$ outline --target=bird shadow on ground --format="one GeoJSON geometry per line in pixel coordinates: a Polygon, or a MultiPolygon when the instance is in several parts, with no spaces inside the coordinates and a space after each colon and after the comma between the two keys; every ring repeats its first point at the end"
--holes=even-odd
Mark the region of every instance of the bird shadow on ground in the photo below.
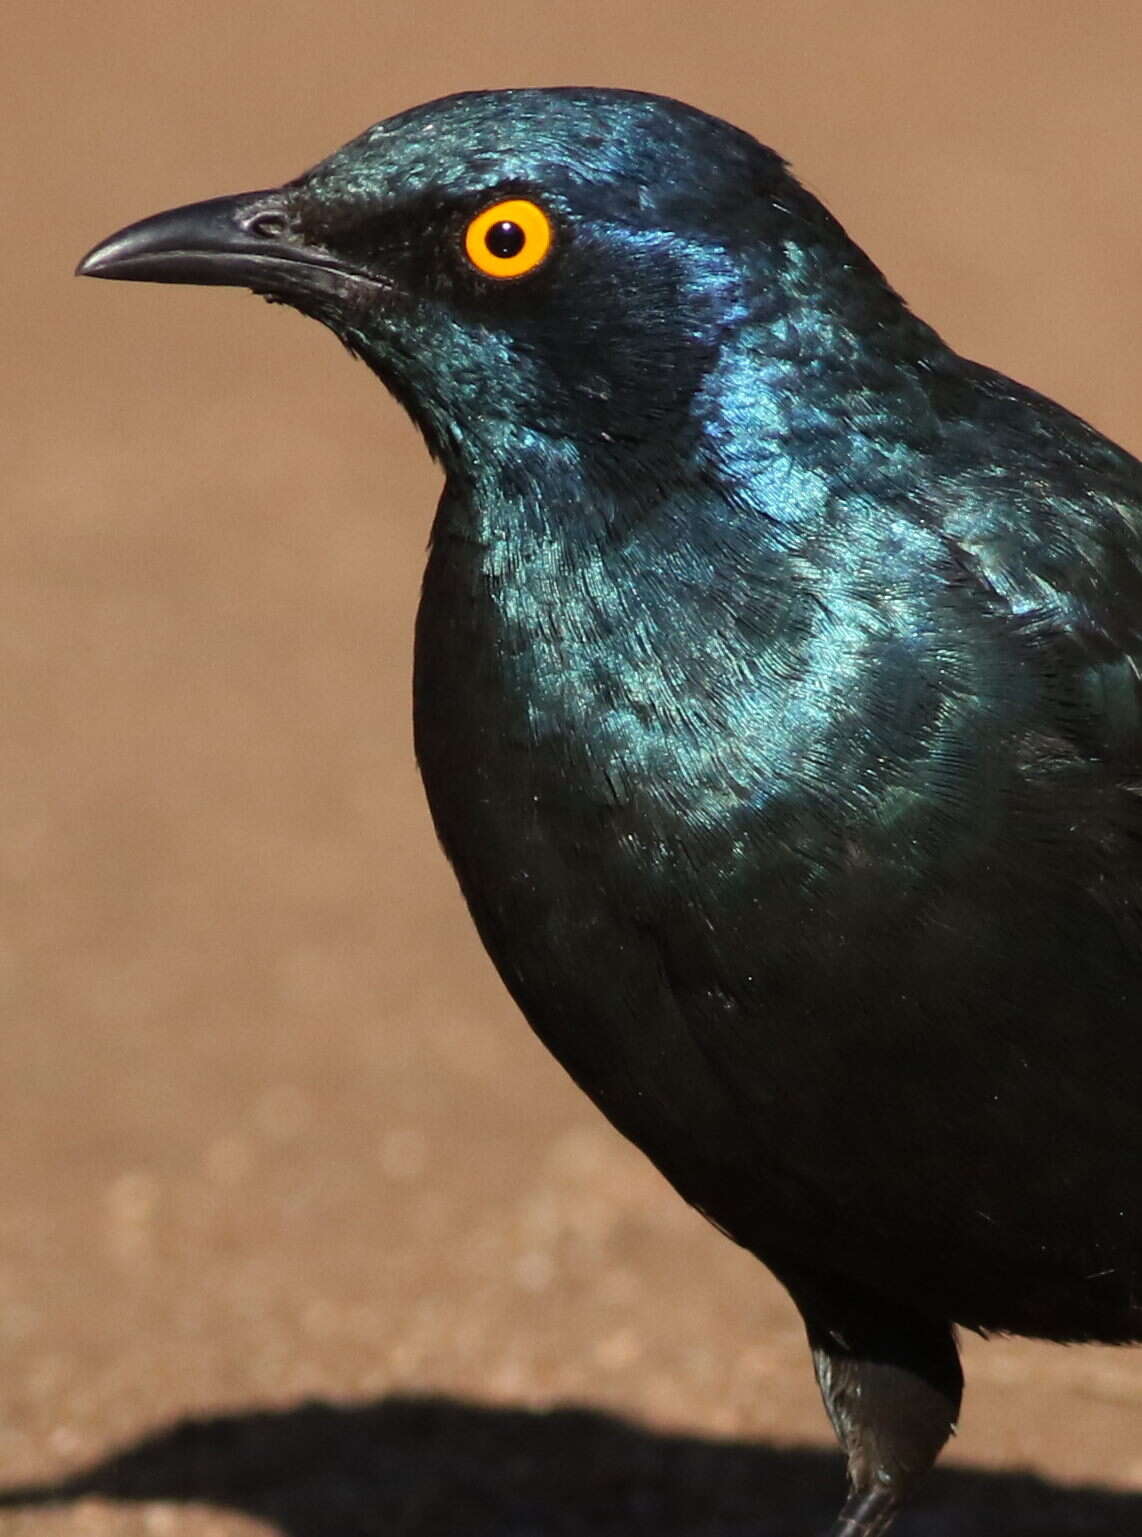
{"type": "MultiPolygon", "coordinates": [[[[194,1502],[254,1517],[287,1537],[626,1537],[805,1537],[824,1531],[841,1500],[840,1458],[825,1452],[653,1432],[604,1413],[579,1408],[537,1412],[435,1398],[393,1397],[366,1404],[306,1403],[280,1411],[256,1411],[181,1421],[62,1481],[0,1490],[0,1508],[14,1510],[100,1497],[115,1501],[194,1502]]],[[[1030,1476],[943,1469],[934,1474],[892,1537],[1120,1537],[1142,1529],[1142,1498],[1103,1490],[1062,1488],[1030,1476]]]]}

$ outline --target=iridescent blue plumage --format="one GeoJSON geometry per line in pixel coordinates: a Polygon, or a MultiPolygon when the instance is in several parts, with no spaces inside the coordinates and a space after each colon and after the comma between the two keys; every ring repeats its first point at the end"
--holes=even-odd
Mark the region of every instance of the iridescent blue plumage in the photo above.
{"type": "Polygon", "coordinates": [[[951,1323],[1077,1340],[1142,1336],[1142,693],[1142,466],[1052,402],[950,352],[769,149],[692,108],[628,92],[562,90],[478,93],[431,104],[377,126],[283,190],[234,205],[244,232],[268,209],[277,221],[261,267],[245,232],[231,277],[206,277],[148,223],[105,250],[106,274],[242,282],[317,315],[370,364],[413,414],[445,471],[416,638],[416,745],[437,826],[490,954],[534,1028],[609,1116],[692,1201],[781,1275],[805,1315],[822,1388],[855,1482],[837,1537],[877,1534],[949,1432],[960,1394],[951,1323]],[[475,213],[506,196],[536,200],[556,231],[551,256],[518,282],[494,282],[463,258],[462,233],[475,213]]]}

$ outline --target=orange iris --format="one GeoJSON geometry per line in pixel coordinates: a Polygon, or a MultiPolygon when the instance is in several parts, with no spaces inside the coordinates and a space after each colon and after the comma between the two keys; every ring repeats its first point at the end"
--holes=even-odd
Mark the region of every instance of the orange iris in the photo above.
{"type": "Polygon", "coordinates": [[[465,233],[465,251],[472,264],[485,275],[500,279],[518,278],[536,269],[547,256],[553,242],[553,232],[550,218],[537,204],[525,199],[508,199],[495,204],[479,213],[469,224],[465,233]]]}

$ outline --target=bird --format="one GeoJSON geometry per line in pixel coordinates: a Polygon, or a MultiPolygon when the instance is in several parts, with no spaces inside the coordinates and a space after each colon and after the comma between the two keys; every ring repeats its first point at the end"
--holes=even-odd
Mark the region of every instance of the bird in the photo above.
{"type": "Polygon", "coordinates": [[[956,1331],[1129,1344],[1142,1330],[1142,463],[1057,403],[956,352],[912,310],[780,156],[743,130],[679,101],[631,90],[561,87],[462,92],[386,118],[284,186],[174,208],[131,225],[94,248],[77,270],[98,278],[243,286],[323,322],[407,409],[443,473],[415,631],[414,746],[436,829],[487,952],[526,1019],[573,1079],[697,1210],[773,1272],[800,1311],[825,1408],[847,1460],[848,1491],[830,1537],[882,1537],[956,1428],[963,1385],[956,1331]]]}

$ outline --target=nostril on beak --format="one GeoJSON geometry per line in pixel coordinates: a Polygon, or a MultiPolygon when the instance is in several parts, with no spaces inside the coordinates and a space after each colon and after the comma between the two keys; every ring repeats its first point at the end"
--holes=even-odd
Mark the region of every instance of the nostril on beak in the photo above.
{"type": "Polygon", "coordinates": [[[250,217],[245,223],[246,232],[256,237],[271,240],[280,240],[288,233],[288,224],[284,214],[274,211],[262,211],[250,217]]]}

